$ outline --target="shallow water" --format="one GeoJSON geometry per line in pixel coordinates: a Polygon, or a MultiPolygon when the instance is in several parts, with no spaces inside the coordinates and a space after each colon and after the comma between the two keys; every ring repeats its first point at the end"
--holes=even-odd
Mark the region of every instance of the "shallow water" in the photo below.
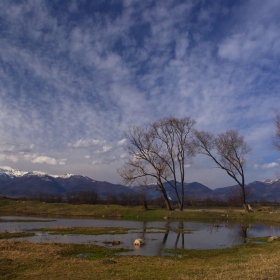
{"type": "Polygon", "coordinates": [[[166,255],[163,250],[179,248],[186,249],[212,249],[229,247],[246,242],[246,238],[265,236],[280,235],[280,227],[257,224],[244,225],[221,223],[218,225],[212,225],[208,223],[196,222],[168,221],[146,222],[121,220],[77,219],[58,219],[21,217],[9,216],[1,216],[0,221],[5,219],[5,222],[0,222],[0,232],[18,232],[33,231],[36,235],[32,237],[18,238],[15,240],[27,240],[33,242],[51,242],[74,243],[78,244],[83,243],[102,245],[111,247],[111,244],[105,244],[102,242],[111,242],[116,239],[122,243],[118,246],[134,250],[124,254],[155,256],[166,255]],[[106,235],[50,235],[46,232],[33,230],[46,227],[120,227],[132,229],[126,234],[106,235]],[[141,238],[145,240],[145,245],[140,247],[136,247],[132,244],[136,238],[141,238]],[[183,233],[182,230],[191,230],[191,233],[183,233]],[[23,222],[18,220],[30,220],[34,221],[23,222]]]}

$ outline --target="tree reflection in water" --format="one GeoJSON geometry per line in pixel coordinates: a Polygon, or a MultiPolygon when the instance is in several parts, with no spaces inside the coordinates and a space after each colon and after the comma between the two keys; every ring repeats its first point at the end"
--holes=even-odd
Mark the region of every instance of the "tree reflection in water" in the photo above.
{"type": "Polygon", "coordinates": [[[163,242],[161,243],[165,244],[167,240],[170,230],[170,222],[167,222],[165,228],[166,226],[166,230],[164,235],[163,242]]]}
{"type": "MultiPolygon", "coordinates": [[[[182,245],[181,243],[181,248],[184,249],[184,224],[181,220],[178,224],[178,229],[177,238],[176,236],[175,244],[174,248],[176,249],[178,245],[178,241],[179,241],[181,235],[182,245]]],[[[167,222],[165,228],[166,228],[163,239],[162,244],[162,249],[166,243],[170,232],[170,222],[167,222]]]]}
{"type": "Polygon", "coordinates": [[[178,225],[178,229],[179,229],[176,239],[175,244],[175,249],[177,249],[178,240],[179,240],[181,234],[182,238],[182,243],[181,248],[184,249],[184,225],[182,221],[180,221],[178,225]]]}
{"type": "MultiPolygon", "coordinates": [[[[155,255],[159,256],[166,255],[163,249],[212,249],[230,247],[235,245],[249,242],[247,238],[252,238],[262,236],[280,235],[280,227],[258,224],[243,224],[224,222],[219,223],[218,221],[212,224],[193,221],[174,221],[170,220],[162,221],[129,221],[123,220],[61,219],[32,222],[10,222],[9,220],[17,220],[19,217],[7,217],[7,222],[1,224],[0,231],[3,232],[29,232],[30,230],[36,232],[35,236],[17,239],[18,241],[25,240],[32,242],[56,242],[82,244],[83,243],[95,244],[104,246],[104,241],[108,241],[119,240],[124,248],[134,249],[126,254],[155,255]],[[85,235],[81,234],[52,235],[37,229],[49,227],[120,227],[131,229],[125,234],[85,235]],[[145,240],[145,245],[138,248],[134,247],[133,243],[136,238],[141,238],[145,240]],[[186,230],[194,230],[191,234],[186,230]]],[[[29,219],[29,217],[24,217],[24,219],[29,219]]]]}

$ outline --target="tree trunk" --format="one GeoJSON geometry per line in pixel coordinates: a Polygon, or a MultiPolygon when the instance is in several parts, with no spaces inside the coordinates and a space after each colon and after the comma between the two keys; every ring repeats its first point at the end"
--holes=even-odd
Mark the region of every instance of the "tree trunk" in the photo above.
{"type": "Polygon", "coordinates": [[[249,211],[248,204],[246,202],[246,197],[245,188],[244,179],[244,175],[242,178],[242,185],[240,185],[242,191],[242,195],[243,205],[245,212],[248,213],[249,211]]]}
{"type": "Polygon", "coordinates": [[[179,210],[182,211],[183,211],[184,205],[184,195],[185,197],[184,192],[184,181],[181,181],[181,202],[179,210]]]}
{"type": "Polygon", "coordinates": [[[246,213],[250,212],[249,211],[248,205],[245,203],[243,203],[243,206],[246,213]]]}
{"type": "Polygon", "coordinates": [[[158,183],[158,185],[160,188],[160,190],[162,193],[165,201],[166,207],[168,210],[173,210],[171,206],[170,201],[168,197],[167,193],[162,183],[158,183]]]}
{"type": "Polygon", "coordinates": [[[148,206],[146,200],[144,200],[143,203],[144,209],[147,210],[148,210],[148,206]]]}
{"type": "Polygon", "coordinates": [[[167,196],[166,198],[164,194],[164,196],[166,207],[167,209],[171,211],[172,210],[174,210],[172,208],[169,200],[167,196]]]}
{"type": "Polygon", "coordinates": [[[162,191],[166,206],[167,209],[169,210],[173,210],[170,203],[169,199],[165,190],[162,191]]]}
{"type": "Polygon", "coordinates": [[[183,211],[184,206],[184,202],[183,200],[179,206],[179,210],[182,211],[183,211]]]}

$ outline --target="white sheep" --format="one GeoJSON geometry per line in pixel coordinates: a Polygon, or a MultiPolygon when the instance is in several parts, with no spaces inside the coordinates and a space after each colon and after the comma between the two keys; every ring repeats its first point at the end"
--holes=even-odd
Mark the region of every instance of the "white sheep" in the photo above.
{"type": "Polygon", "coordinates": [[[145,244],[145,241],[142,239],[138,238],[134,241],[134,245],[139,246],[141,246],[145,244]]]}

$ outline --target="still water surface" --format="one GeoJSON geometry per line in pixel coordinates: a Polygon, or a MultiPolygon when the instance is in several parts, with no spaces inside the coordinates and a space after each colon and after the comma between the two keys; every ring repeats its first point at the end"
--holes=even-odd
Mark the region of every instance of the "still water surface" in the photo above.
{"type": "Polygon", "coordinates": [[[246,242],[246,238],[275,235],[280,237],[280,227],[257,224],[246,225],[221,223],[217,225],[199,222],[165,221],[147,222],[122,220],[74,219],[60,219],[38,218],[7,216],[0,216],[0,232],[18,232],[33,231],[36,235],[31,237],[21,238],[15,240],[26,240],[39,243],[44,242],[80,243],[95,244],[105,246],[114,246],[109,244],[106,245],[102,242],[111,242],[116,239],[122,243],[118,246],[134,250],[125,254],[134,255],[139,255],[156,256],[165,255],[163,249],[173,249],[177,248],[188,249],[212,249],[229,247],[246,242]],[[35,230],[35,229],[47,227],[119,227],[132,229],[126,234],[108,235],[50,235],[46,232],[35,230]],[[136,247],[132,244],[136,238],[143,238],[146,244],[140,247],[136,247]],[[24,222],[18,220],[30,220],[30,219],[39,221],[24,222]],[[191,230],[191,233],[183,233],[182,230],[191,230]]]}

